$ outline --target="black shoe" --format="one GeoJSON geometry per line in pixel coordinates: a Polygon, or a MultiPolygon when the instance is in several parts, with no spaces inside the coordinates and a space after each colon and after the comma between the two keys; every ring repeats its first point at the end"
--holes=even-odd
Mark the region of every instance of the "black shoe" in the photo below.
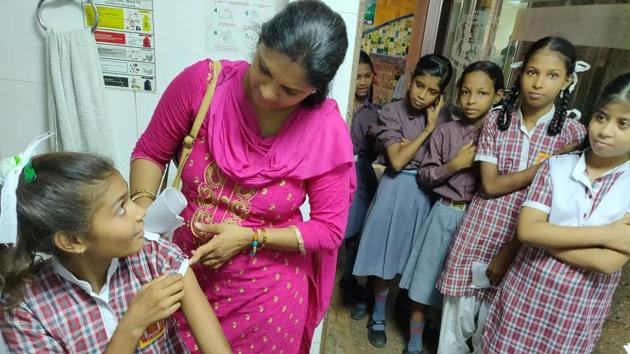
{"type": "Polygon", "coordinates": [[[368,310],[368,305],[364,302],[357,302],[352,306],[351,311],[351,318],[354,320],[361,320],[367,314],[368,310]]]}
{"type": "Polygon", "coordinates": [[[385,326],[385,321],[382,320],[374,321],[371,317],[367,325],[368,329],[368,339],[372,346],[378,348],[382,348],[386,345],[387,339],[386,334],[384,330],[374,330],[373,327],[375,325],[381,325],[385,326]]]}

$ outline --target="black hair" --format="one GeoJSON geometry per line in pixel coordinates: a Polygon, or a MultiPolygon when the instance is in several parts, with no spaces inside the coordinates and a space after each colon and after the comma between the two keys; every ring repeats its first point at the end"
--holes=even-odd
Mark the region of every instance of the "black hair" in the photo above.
{"type": "Polygon", "coordinates": [[[284,9],[262,25],[259,41],[268,47],[287,55],[292,61],[300,63],[305,68],[310,84],[316,88],[316,92],[304,99],[301,104],[308,107],[314,106],[324,101],[329,91],[329,85],[344,59],[348,45],[346,28],[342,17],[320,1],[314,0],[299,0],[288,4],[284,9]]]}
{"type": "Polygon", "coordinates": [[[461,88],[464,78],[468,74],[477,71],[481,71],[485,73],[490,79],[493,83],[493,85],[495,92],[499,91],[504,89],[504,76],[501,68],[496,64],[490,61],[478,61],[468,65],[464,70],[458,82],[458,88],[462,89],[461,88]]]}
{"type": "Polygon", "coordinates": [[[16,191],[18,232],[16,244],[0,247],[0,291],[3,295],[0,308],[9,308],[17,306],[24,298],[24,285],[28,282],[34,280],[36,272],[41,264],[41,254],[59,255],[54,246],[53,238],[56,233],[63,233],[79,237],[88,233],[93,215],[96,210],[94,201],[104,189],[95,187],[103,186],[103,182],[117,171],[110,160],[85,153],[61,152],[38,155],[32,159],[31,163],[37,178],[31,182],[25,181],[22,174],[16,191]]]}
{"type": "MultiPolygon", "coordinates": [[[[359,64],[367,64],[370,68],[371,72],[374,73],[374,69],[373,64],[371,58],[365,51],[361,50],[359,54],[359,64]]],[[[367,97],[370,103],[374,102],[373,101],[373,83],[369,86],[367,97]]]]}
{"type": "MultiPolygon", "coordinates": [[[[520,82],[523,72],[532,56],[541,50],[546,49],[560,54],[565,65],[567,77],[573,74],[577,57],[576,51],[573,45],[567,40],[561,37],[549,36],[541,39],[533,43],[526,53],[521,67],[522,69],[516,81],[505,98],[497,120],[499,130],[503,131],[507,130],[510,124],[512,111],[516,108],[516,104],[520,91],[520,82]]],[[[555,100],[556,109],[553,117],[549,125],[547,133],[551,136],[557,135],[561,131],[564,124],[565,116],[571,97],[571,92],[567,89],[561,91],[555,100]]]]}
{"type": "Polygon", "coordinates": [[[441,78],[438,85],[443,93],[451,79],[453,70],[450,61],[446,57],[436,54],[429,54],[420,58],[413,73],[412,79],[421,75],[428,75],[441,78]]]}
{"type": "MultiPolygon", "coordinates": [[[[598,98],[596,105],[596,111],[584,121],[587,128],[599,109],[611,102],[616,102],[630,104],[630,72],[619,75],[607,84],[605,86],[598,98]]],[[[578,149],[583,150],[590,146],[590,141],[587,135],[578,149]]]]}
{"type": "Polygon", "coordinates": [[[618,76],[607,84],[602,91],[597,101],[597,109],[601,108],[605,105],[611,102],[618,102],[628,104],[630,104],[630,72],[628,72],[618,76]]]}

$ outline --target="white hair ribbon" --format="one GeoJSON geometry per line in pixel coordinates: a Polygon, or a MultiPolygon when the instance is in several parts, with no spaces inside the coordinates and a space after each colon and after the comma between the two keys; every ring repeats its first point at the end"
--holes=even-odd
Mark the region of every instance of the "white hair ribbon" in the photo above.
{"type": "MultiPolygon", "coordinates": [[[[572,75],[572,82],[568,88],[568,92],[571,93],[575,88],[577,84],[578,80],[578,78],[577,73],[583,72],[589,70],[591,66],[586,62],[580,60],[575,62],[573,74],[572,75]]],[[[523,64],[523,61],[519,61],[511,64],[510,67],[513,69],[521,68],[523,64]]]]}
{"type": "Polygon", "coordinates": [[[44,141],[54,134],[51,130],[39,136],[29,144],[25,151],[17,156],[6,158],[0,161],[0,184],[2,184],[0,206],[0,244],[15,244],[17,240],[17,199],[16,192],[19,182],[19,178],[23,169],[30,161],[40,143],[44,141]]]}
{"type": "Polygon", "coordinates": [[[575,63],[574,71],[572,75],[573,79],[571,84],[568,88],[568,92],[571,93],[575,88],[577,84],[578,80],[578,78],[577,73],[584,72],[590,69],[590,64],[580,60],[575,63]]]}

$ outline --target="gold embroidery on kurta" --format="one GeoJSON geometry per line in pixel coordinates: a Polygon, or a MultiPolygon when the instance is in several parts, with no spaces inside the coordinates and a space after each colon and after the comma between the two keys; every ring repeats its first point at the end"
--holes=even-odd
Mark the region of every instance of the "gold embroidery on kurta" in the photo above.
{"type": "Polygon", "coordinates": [[[220,169],[215,161],[210,161],[204,172],[204,182],[198,182],[198,176],[194,183],[198,184],[197,191],[197,204],[199,206],[193,215],[190,229],[195,237],[200,238],[205,238],[209,235],[201,231],[197,230],[192,226],[195,222],[208,223],[216,223],[220,222],[228,224],[240,225],[242,221],[246,219],[251,210],[251,201],[255,196],[257,192],[257,188],[250,188],[235,184],[232,189],[229,195],[223,195],[227,181],[227,177],[220,169]],[[215,218],[218,209],[227,211],[219,221],[215,218]]]}

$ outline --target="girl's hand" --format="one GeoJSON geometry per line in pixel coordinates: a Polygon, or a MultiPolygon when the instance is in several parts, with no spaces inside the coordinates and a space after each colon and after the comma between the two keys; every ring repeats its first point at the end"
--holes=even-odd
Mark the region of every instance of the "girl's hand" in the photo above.
{"type": "Polygon", "coordinates": [[[579,143],[570,143],[566,144],[559,150],[554,154],[556,155],[560,155],[568,153],[576,150],[580,145],[579,143]]]}
{"type": "Polygon", "coordinates": [[[456,170],[459,171],[471,167],[473,164],[476,151],[476,147],[472,141],[462,147],[457,154],[452,160],[452,164],[454,165],[456,170]]]}
{"type": "Polygon", "coordinates": [[[235,255],[250,245],[252,241],[252,229],[230,224],[204,224],[196,223],[195,227],[199,230],[205,233],[215,234],[208,242],[195,250],[189,261],[191,265],[201,261],[204,265],[213,269],[217,269],[232,258],[235,255]]]}
{"type": "Polygon", "coordinates": [[[623,218],[619,220],[608,225],[612,238],[611,242],[606,244],[606,248],[617,251],[626,255],[630,255],[630,214],[626,214],[623,218]]]}
{"type": "Polygon", "coordinates": [[[129,306],[127,311],[121,320],[121,325],[126,326],[131,332],[139,333],[139,338],[148,326],[161,320],[169,317],[181,307],[180,301],[184,295],[183,289],[184,289],[183,277],[179,274],[165,274],[144,285],[136,295],[129,306]]]}
{"type": "Polygon", "coordinates": [[[512,261],[512,255],[507,251],[507,247],[503,247],[499,252],[492,260],[488,266],[486,271],[486,275],[493,286],[497,286],[500,284],[512,261]]]}
{"type": "Polygon", "coordinates": [[[436,98],[436,100],[427,110],[427,125],[425,129],[431,132],[436,128],[438,117],[440,112],[444,105],[444,101],[441,94],[436,98]]]}

